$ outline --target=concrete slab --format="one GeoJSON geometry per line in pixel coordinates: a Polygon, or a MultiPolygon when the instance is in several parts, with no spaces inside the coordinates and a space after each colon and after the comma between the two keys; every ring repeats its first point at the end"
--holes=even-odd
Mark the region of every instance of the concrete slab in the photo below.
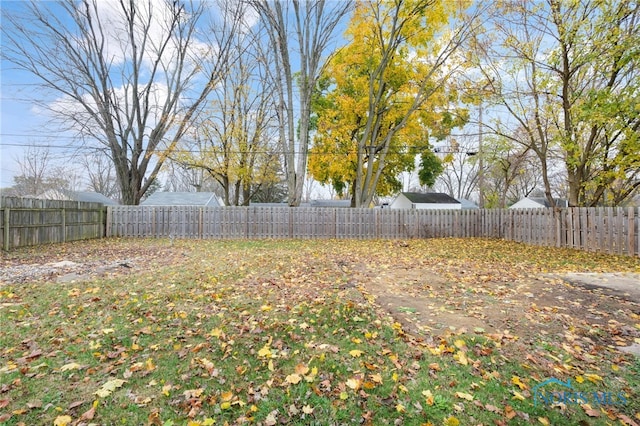
{"type": "Polygon", "coordinates": [[[605,294],[619,297],[636,303],[640,303],[640,273],[566,273],[564,274],[554,275],[572,284],[593,290],[600,290],[605,294]]]}
{"type": "Polygon", "coordinates": [[[618,348],[620,351],[638,356],[639,358],[640,356],[640,344],[634,343],[633,344],[627,347],[622,347],[618,348]]]}

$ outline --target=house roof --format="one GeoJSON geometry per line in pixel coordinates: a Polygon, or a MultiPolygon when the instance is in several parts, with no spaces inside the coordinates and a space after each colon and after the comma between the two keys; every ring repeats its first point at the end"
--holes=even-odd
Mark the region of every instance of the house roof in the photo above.
{"type": "Polygon", "coordinates": [[[83,202],[87,202],[100,203],[104,205],[118,205],[118,203],[98,192],[86,191],[73,191],[62,189],[57,190],[49,190],[40,195],[39,198],[54,200],[65,200],[83,202]]]}
{"type": "Polygon", "coordinates": [[[346,208],[351,207],[351,200],[310,200],[310,207],[323,207],[328,208],[332,207],[337,208],[346,208]]]}
{"type": "MultiPolygon", "coordinates": [[[[526,197],[519,201],[521,201],[527,199],[532,201],[545,207],[551,207],[546,197],[526,197]]],[[[554,199],[555,205],[555,206],[560,207],[567,207],[568,204],[566,199],[558,198],[554,199]]]]}
{"type": "Polygon", "coordinates": [[[457,199],[461,204],[462,209],[477,209],[480,207],[477,205],[473,202],[467,199],[462,198],[458,198],[460,199],[457,199]]]}
{"type": "Polygon", "coordinates": [[[94,202],[101,203],[105,205],[118,205],[117,202],[107,197],[100,193],[96,192],[76,192],[77,201],[90,202],[94,202]]]}
{"type": "Polygon", "coordinates": [[[145,206],[196,206],[219,207],[220,205],[215,194],[211,192],[155,192],[139,204],[145,206]]]}
{"type": "Polygon", "coordinates": [[[454,198],[444,193],[429,193],[407,192],[400,193],[403,195],[413,203],[416,204],[460,204],[460,202],[454,198]]]}

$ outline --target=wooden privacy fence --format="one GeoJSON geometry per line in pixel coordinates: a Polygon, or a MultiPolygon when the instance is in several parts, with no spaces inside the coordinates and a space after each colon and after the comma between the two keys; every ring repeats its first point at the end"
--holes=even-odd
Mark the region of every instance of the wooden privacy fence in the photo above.
{"type": "Polygon", "coordinates": [[[484,210],[424,210],[287,207],[206,207],[185,206],[177,207],[110,206],[107,210],[107,236],[122,237],[163,237],[211,239],[293,238],[302,239],[320,238],[355,239],[393,239],[447,237],[473,237],[498,238],[538,245],[574,248],[615,254],[640,255],[639,208],[573,208],[556,211],[552,209],[484,210]]]}
{"type": "Polygon", "coordinates": [[[104,237],[106,212],[104,205],[97,203],[5,197],[0,197],[0,244],[5,251],[19,247],[49,243],[54,243],[93,238],[99,238],[104,237]]]}

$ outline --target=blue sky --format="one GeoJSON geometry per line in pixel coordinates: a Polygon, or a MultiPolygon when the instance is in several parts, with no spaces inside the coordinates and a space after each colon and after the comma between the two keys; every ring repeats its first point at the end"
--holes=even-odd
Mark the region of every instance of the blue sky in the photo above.
{"type": "MultiPolygon", "coordinates": [[[[25,71],[17,70],[13,64],[3,60],[0,65],[1,104],[0,109],[0,188],[12,186],[14,176],[20,173],[20,168],[17,160],[23,156],[26,147],[33,145],[40,147],[48,147],[54,161],[61,159],[73,164],[70,151],[61,147],[75,142],[70,134],[65,135],[58,132],[55,125],[49,122],[50,114],[39,107],[34,100],[53,102],[57,97],[53,94],[44,92],[36,86],[39,80],[25,71]]],[[[4,21],[6,13],[14,13],[26,7],[27,3],[23,1],[10,1],[0,0],[0,6],[4,21]]],[[[5,38],[1,39],[3,47],[6,42],[5,38]]]]}
{"type": "MultiPolygon", "coordinates": [[[[55,145],[60,143],[62,136],[54,134],[47,123],[46,114],[39,110],[32,100],[43,94],[35,88],[36,79],[28,73],[18,70],[9,62],[2,60],[0,66],[0,188],[13,185],[13,177],[20,172],[17,161],[23,154],[25,146],[30,144],[41,145],[55,145]]],[[[4,20],[4,14],[8,12],[14,12],[24,7],[25,1],[6,1],[0,1],[0,6],[4,20]]],[[[65,155],[64,150],[52,148],[50,153],[58,159],[65,155]]],[[[3,37],[0,41],[3,49],[5,41],[3,37]]]]}
{"type": "MultiPolygon", "coordinates": [[[[72,165],[74,161],[71,157],[70,149],[63,147],[74,142],[71,135],[58,132],[55,125],[50,122],[48,113],[40,108],[34,100],[47,101],[53,101],[57,98],[50,93],[48,94],[37,88],[38,79],[25,71],[17,70],[13,64],[3,60],[0,65],[0,188],[12,186],[14,176],[20,174],[20,168],[17,160],[23,156],[26,147],[34,145],[41,148],[48,147],[54,162],[72,165]]],[[[25,1],[10,1],[0,0],[0,7],[2,14],[13,13],[27,6],[25,1]]],[[[338,30],[336,34],[339,44],[339,35],[342,30],[338,30]]],[[[6,40],[0,39],[3,46],[6,40]]]]}

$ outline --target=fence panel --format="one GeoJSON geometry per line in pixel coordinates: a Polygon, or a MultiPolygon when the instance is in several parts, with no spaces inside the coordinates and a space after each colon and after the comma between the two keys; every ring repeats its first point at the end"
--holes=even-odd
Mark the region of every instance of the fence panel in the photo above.
{"type": "MultiPolygon", "coordinates": [[[[401,239],[405,238],[466,237],[500,238],[536,245],[563,247],[617,254],[640,255],[639,215],[637,208],[598,208],[491,210],[435,210],[298,207],[159,207],[115,206],[108,208],[107,236],[206,238],[232,239],[237,238],[358,239],[401,239]]],[[[39,222],[59,219],[40,217],[39,222]]]]}
{"type": "Polygon", "coordinates": [[[92,203],[68,201],[7,197],[0,197],[0,245],[6,251],[14,248],[35,245],[104,237],[105,233],[105,207],[99,203],[92,203]]]}

